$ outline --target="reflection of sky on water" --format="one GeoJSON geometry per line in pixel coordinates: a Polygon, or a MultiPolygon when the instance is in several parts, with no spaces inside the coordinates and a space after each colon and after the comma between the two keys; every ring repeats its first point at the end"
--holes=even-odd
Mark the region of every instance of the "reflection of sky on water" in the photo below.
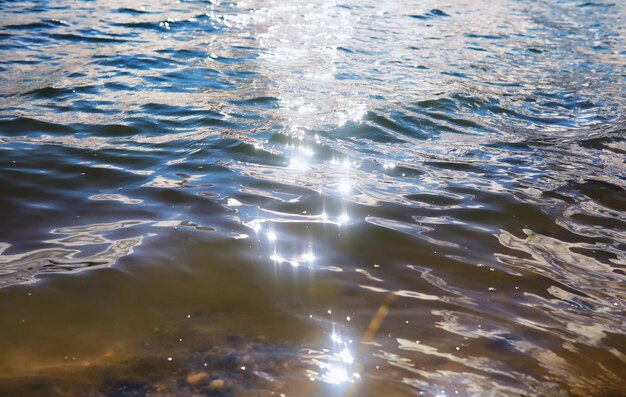
{"type": "Polygon", "coordinates": [[[0,286],[10,285],[16,282],[29,283],[35,282],[39,275],[47,273],[68,272],[78,272],[91,269],[108,267],[116,263],[119,259],[132,253],[134,248],[140,245],[144,237],[131,232],[132,237],[126,237],[112,238],[107,235],[118,233],[123,235],[127,229],[132,229],[149,223],[141,220],[128,220],[110,223],[68,227],[51,230],[49,234],[65,236],[44,241],[48,245],[54,246],[22,253],[4,253],[12,245],[0,242],[0,286]]]}
{"type": "MultiPolygon", "coordinates": [[[[546,374],[573,381],[577,369],[560,356],[578,358],[623,331],[618,310],[623,307],[622,276],[614,270],[624,266],[620,229],[602,226],[607,219],[623,222],[625,215],[579,193],[570,194],[573,185],[587,183],[580,174],[620,186],[625,161],[614,154],[624,152],[623,143],[610,142],[593,150],[575,142],[578,136],[603,136],[606,120],[617,120],[620,85],[596,81],[621,75],[579,58],[567,35],[562,30],[598,33],[577,24],[574,11],[560,12],[566,1],[550,7],[500,1],[485,3],[432,2],[408,3],[362,1],[359,5],[332,1],[283,2],[262,0],[237,2],[181,3],[174,12],[164,3],[135,5],[151,11],[137,16],[111,13],[109,8],[126,6],[118,1],[89,3],[82,12],[92,25],[112,22],[129,41],[105,46],[66,43],[64,63],[48,75],[25,63],[7,71],[1,93],[13,96],[18,88],[47,89],[59,95],[53,106],[72,106],[81,110],[50,112],[48,108],[34,107],[29,115],[61,124],[81,123],[80,132],[0,137],[0,143],[19,150],[32,146],[124,153],[106,159],[82,158],[80,170],[118,173],[139,187],[130,192],[95,188],[86,195],[93,204],[114,203],[146,210],[147,225],[162,228],[187,227],[234,238],[255,240],[260,264],[302,277],[308,271],[342,271],[342,281],[374,300],[391,291],[423,317],[429,335],[417,342],[401,309],[392,330],[373,354],[386,364],[405,370],[402,382],[438,395],[484,393],[495,376],[514,386],[521,381],[534,386],[544,376],[497,355],[498,348],[533,358],[546,374]],[[421,246],[425,257],[403,256],[395,266],[353,262],[356,250],[333,256],[344,262],[328,263],[335,236],[364,237],[386,235],[379,248],[421,246]],[[184,46],[182,55],[201,53],[192,65],[165,55],[125,57],[137,47],[147,53],[184,46]],[[144,124],[117,137],[96,129],[99,124],[118,123],[120,118],[131,124],[141,118],[144,124]],[[532,293],[516,286],[524,276],[533,281],[551,280],[555,283],[532,293]],[[71,80],[62,75],[86,64],[85,75],[71,80]],[[518,293],[519,302],[502,301],[501,293],[518,293]],[[454,280],[468,268],[486,273],[454,280]],[[503,214],[528,213],[528,219],[509,219],[503,214]],[[115,65],[137,66],[140,76],[115,65]],[[101,78],[108,83],[92,91],[90,85],[101,78]],[[132,164],[125,156],[151,160],[132,164]],[[537,332],[552,343],[535,342],[537,332]],[[138,35],[133,24],[140,21],[144,32],[138,35]],[[470,285],[477,277],[490,285],[470,285]],[[92,61],[95,47],[103,61],[92,61]],[[72,102],[75,87],[82,102],[72,102]],[[495,354],[487,359],[480,349],[495,354]]],[[[113,230],[88,230],[71,230],[67,237],[44,240],[62,247],[7,255],[8,244],[0,245],[0,260],[8,273],[33,265],[34,273],[110,265],[131,252],[146,234],[110,237],[113,230]]],[[[309,353],[311,380],[334,386],[358,381],[355,346],[330,325],[325,349],[309,353]]],[[[619,71],[621,54],[603,50],[592,55],[619,71]]],[[[363,330],[344,323],[343,334],[359,335],[363,330]]],[[[593,45],[609,45],[612,38],[597,35],[593,45]]],[[[503,386],[500,393],[523,393],[525,389],[503,386]]],[[[31,101],[30,96],[16,96],[15,107],[31,101]]],[[[19,51],[4,55],[26,60],[19,51]]],[[[609,352],[623,362],[623,353],[609,352]]]]}

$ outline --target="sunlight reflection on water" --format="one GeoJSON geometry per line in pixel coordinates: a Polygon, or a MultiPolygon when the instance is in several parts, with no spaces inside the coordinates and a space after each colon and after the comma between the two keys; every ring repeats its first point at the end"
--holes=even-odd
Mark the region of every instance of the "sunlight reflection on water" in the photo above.
{"type": "MultiPolygon", "coordinates": [[[[54,369],[64,368],[68,350],[84,345],[88,371],[107,373],[109,362],[162,361],[170,366],[162,379],[173,380],[172,393],[210,394],[209,385],[192,385],[179,374],[203,370],[214,361],[211,377],[224,376],[233,385],[253,385],[277,394],[304,375],[333,396],[364,385],[363,395],[539,395],[551,393],[597,395],[623,390],[624,336],[624,106],[624,4],[560,1],[558,2],[340,2],[324,0],[282,2],[273,0],[154,2],[130,5],[120,0],[94,2],[0,3],[0,93],[6,105],[0,109],[0,219],[0,286],[34,282],[40,275],[119,266],[84,278],[49,278],[28,290],[42,295],[35,305],[17,288],[3,288],[0,368],[24,378],[32,377],[37,359],[54,369]],[[359,338],[387,293],[398,298],[373,341],[364,345],[359,338]],[[53,341],[40,356],[31,347],[50,337],[53,341]],[[39,313],[38,327],[22,322],[39,313]],[[306,318],[306,313],[327,311],[328,316],[306,318]]],[[[139,394],[155,390],[122,382],[93,392],[108,395],[136,386],[139,394]]],[[[140,378],[153,370],[139,363],[140,378]]]]}

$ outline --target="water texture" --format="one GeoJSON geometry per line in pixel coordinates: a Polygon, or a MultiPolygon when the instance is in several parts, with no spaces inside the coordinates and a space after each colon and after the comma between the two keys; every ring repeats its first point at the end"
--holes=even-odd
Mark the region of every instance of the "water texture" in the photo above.
{"type": "Polygon", "coordinates": [[[0,395],[101,396],[214,395],[237,396],[514,396],[617,396],[626,394],[626,2],[536,1],[269,1],[51,1],[1,1],[0,17],[0,395]],[[388,314],[370,341],[362,337],[386,297],[388,314]]]}

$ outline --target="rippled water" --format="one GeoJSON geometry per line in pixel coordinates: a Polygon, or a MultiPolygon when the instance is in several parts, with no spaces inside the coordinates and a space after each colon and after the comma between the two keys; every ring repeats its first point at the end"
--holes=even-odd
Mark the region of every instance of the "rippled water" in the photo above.
{"type": "Polygon", "coordinates": [[[58,1],[5,1],[0,7],[0,287],[0,395],[191,395],[276,396],[543,395],[609,396],[626,394],[626,101],[626,3],[573,1],[330,1],[58,1]]]}

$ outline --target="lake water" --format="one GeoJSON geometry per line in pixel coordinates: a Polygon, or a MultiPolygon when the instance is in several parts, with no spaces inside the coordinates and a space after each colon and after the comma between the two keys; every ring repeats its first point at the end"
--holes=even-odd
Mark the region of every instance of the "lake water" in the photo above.
{"type": "Polygon", "coordinates": [[[405,2],[309,0],[179,1],[51,1],[1,1],[0,7],[0,396],[126,396],[193,395],[254,396],[617,396],[626,393],[626,5],[621,1],[409,1],[405,2]]]}

